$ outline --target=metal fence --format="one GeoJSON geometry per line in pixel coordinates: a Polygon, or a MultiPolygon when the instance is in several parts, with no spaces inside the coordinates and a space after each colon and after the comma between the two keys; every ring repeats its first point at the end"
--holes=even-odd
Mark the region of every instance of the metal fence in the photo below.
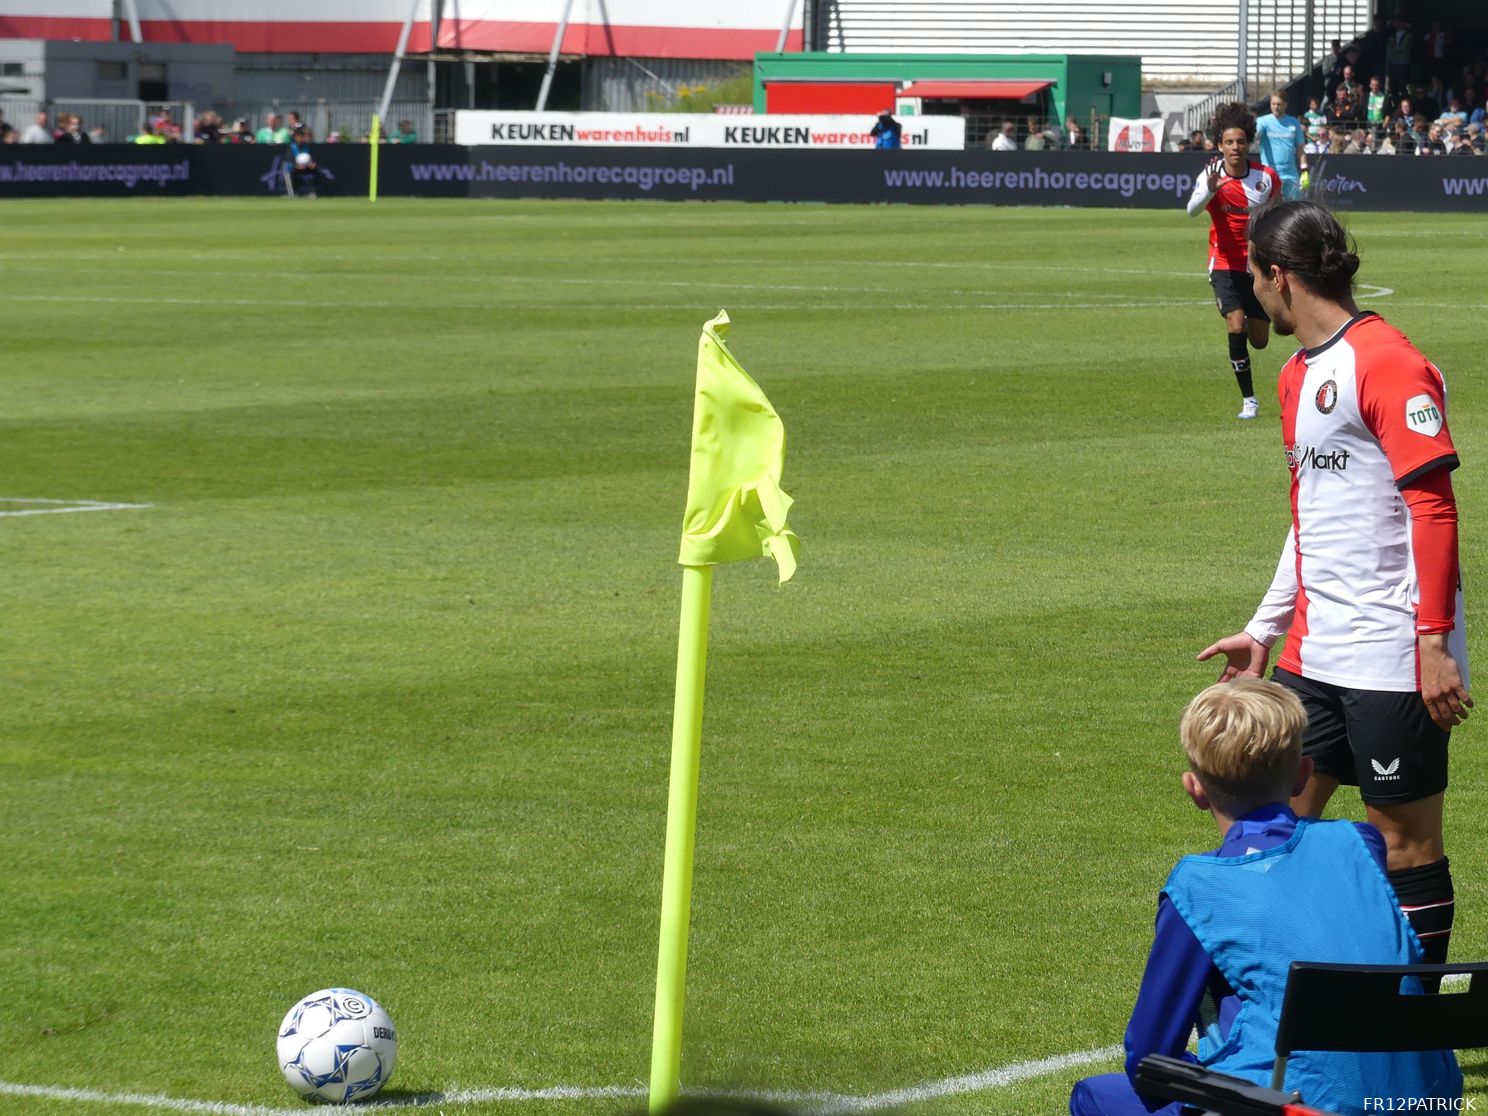
{"type": "Polygon", "coordinates": [[[69,98],[46,100],[19,98],[2,98],[0,102],[0,115],[21,132],[32,123],[39,112],[47,112],[49,126],[55,129],[62,115],[75,115],[81,119],[81,128],[95,142],[128,142],[141,133],[146,122],[168,111],[173,121],[180,127],[183,137],[190,137],[195,108],[188,102],[148,102],[136,100],[69,98]]]}
{"type": "MultiPolygon", "coordinates": [[[[80,116],[84,132],[91,132],[94,142],[129,142],[143,131],[144,124],[168,110],[173,121],[179,126],[182,140],[193,139],[197,111],[210,108],[219,113],[229,130],[237,119],[246,119],[253,131],[265,125],[271,113],[285,117],[291,110],[298,113],[316,141],[324,141],[335,132],[346,142],[356,142],[367,136],[379,103],[374,100],[337,101],[321,100],[300,106],[289,102],[247,105],[241,112],[237,101],[199,106],[186,102],[155,103],[135,100],[0,98],[0,116],[20,132],[33,123],[38,112],[46,111],[52,128],[62,114],[80,116]]],[[[418,142],[453,142],[453,112],[435,112],[425,101],[391,101],[387,118],[382,127],[384,136],[407,122],[418,142]]]]}

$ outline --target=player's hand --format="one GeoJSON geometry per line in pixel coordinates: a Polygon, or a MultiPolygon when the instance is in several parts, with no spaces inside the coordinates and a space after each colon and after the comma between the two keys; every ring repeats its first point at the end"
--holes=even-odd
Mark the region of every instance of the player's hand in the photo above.
{"type": "Polygon", "coordinates": [[[1196,658],[1202,662],[1221,654],[1226,656],[1226,665],[1218,680],[1221,684],[1242,676],[1262,678],[1269,659],[1270,650],[1243,631],[1218,641],[1201,651],[1196,658]]]}
{"type": "Polygon", "coordinates": [[[1421,691],[1422,697],[1434,722],[1443,729],[1448,729],[1466,720],[1474,702],[1462,678],[1459,666],[1446,647],[1446,634],[1419,636],[1421,691]]]}
{"type": "Polygon", "coordinates": [[[1207,188],[1210,193],[1216,192],[1222,182],[1224,162],[1222,156],[1212,159],[1206,168],[1207,182],[1207,188]]]}

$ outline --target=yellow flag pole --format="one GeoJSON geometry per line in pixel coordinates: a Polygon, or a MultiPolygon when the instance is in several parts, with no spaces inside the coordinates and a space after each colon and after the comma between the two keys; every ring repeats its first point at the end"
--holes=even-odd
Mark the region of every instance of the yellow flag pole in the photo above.
{"type": "Polygon", "coordinates": [[[369,200],[373,202],[377,201],[379,148],[380,142],[380,120],[378,115],[374,113],[372,117],[370,135],[370,159],[369,200]]]}
{"type": "Polygon", "coordinates": [[[649,1112],[658,1113],[674,1102],[679,1095],[683,1013],[699,780],[704,686],[705,682],[712,566],[684,566],[675,694],[668,810],[649,1100],[649,1112]]]}

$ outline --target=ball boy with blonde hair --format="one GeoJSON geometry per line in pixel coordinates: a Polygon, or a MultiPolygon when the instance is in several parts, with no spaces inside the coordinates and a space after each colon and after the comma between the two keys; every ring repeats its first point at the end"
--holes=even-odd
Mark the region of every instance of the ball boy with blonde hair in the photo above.
{"type": "MultiPolygon", "coordinates": [[[[1218,850],[1180,858],[1160,893],[1153,945],[1125,1037],[1126,1071],[1078,1081],[1069,1100],[1072,1116],[1178,1116],[1182,1106],[1139,1097],[1132,1084],[1137,1065],[1148,1053],[1188,1058],[1221,1072],[1268,1085],[1287,974],[1291,961],[1397,964],[1420,962],[1422,949],[1384,873],[1385,847],[1378,831],[1363,823],[1299,819],[1287,805],[1312,774],[1312,761],[1301,754],[1306,717],[1297,695],[1277,684],[1248,677],[1209,687],[1192,700],[1181,719],[1180,738],[1189,763],[1181,782],[1193,805],[1213,816],[1222,838],[1218,850]],[[1199,1029],[1198,1058],[1186,1052],[1189,1034],[1199,1029]]],[[[1288,1064],[1284,1088],[1300,1091],[1307,1104],[1344,1115],[1366,1112],[1368,1097],[1461,1098],[1463,1080],[1451,1051],[1396,1053],[1298,1052],[1288,1064]]]]}

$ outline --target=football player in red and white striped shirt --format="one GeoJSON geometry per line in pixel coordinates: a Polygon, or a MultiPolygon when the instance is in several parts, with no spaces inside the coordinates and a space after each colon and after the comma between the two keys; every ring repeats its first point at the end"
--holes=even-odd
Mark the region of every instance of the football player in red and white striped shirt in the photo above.
{"type": "Polygon", "coordinates": [[[1221,106],[1214,117],[1213,136],[1220,153],[1197,179],[1186,209],[1190,217],[1207,211],[1212,221],[1209,238],[1209,278],[1220,313],[1225,320],[1231,366],[1242,396],[1241,419],[1255,419],[1258,413],[1247,341],[1257,350],[1265,348],[1269,338],[1270,320],[1255,297],[1248,267],[1246,229],[1250,214],[1282,195],[1281,181],[1275,170],[1250,160],[1248,152],[1256,134],[1256,120],[1246,105],[1235,101],[1221,106]]]}
{"type": "Polygon", "coordinates": [[[1208,647],[1198,658],[1227,657],[1221,680],[1264,673],[1273,641],[1288,637],[1273,678],[1297,691],[1309,715],[1303,750],[1316,762],[1315,774],[1292,805],[1300,815],[1319,816],[1339,784],[1358,785],[1368,818],[1385,836],[1389,877],[1431,961],[1444,961],[1453,919],[1453,888],[1441,830],[1450,729],[1467,717],[1473,702],[1469,692],[1458,559],[1458,517],[1450,475],[1459,462],[1448,424],[1444,376],[1397,330],[1373,313],[1359,311],[1351,291],[1358,260],[1333,214],[1312,202],[1290,201],[1256,214],[1248,231],[1254,290],[1281,335],[1295,334],[1304,347],[1282,369],[1278,387],[1284,445],[1291,476],[1292,523],[1271,587],[1247,628],[1208,647]]]}

